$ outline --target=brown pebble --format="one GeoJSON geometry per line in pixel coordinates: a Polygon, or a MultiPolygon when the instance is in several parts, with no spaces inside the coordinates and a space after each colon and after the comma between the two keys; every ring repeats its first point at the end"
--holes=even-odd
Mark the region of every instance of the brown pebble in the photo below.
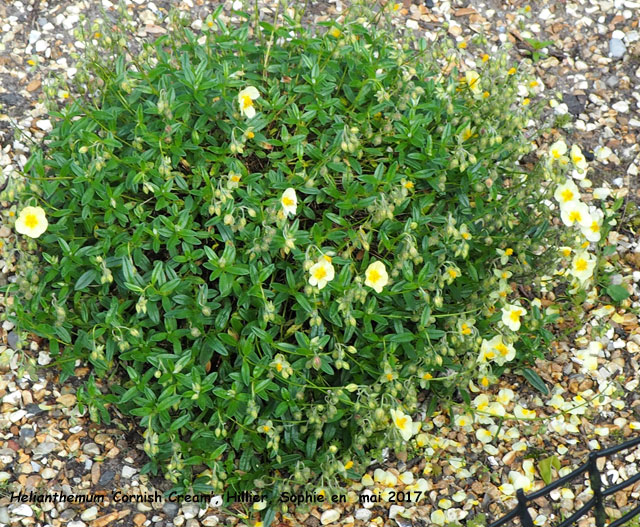
{"type": "Polygon", "coordinates": [[[91,468],[91,480],[93,485],[97,485],[98,484],[101,473],[101,463],[94,463],[91,468]]]}
{"type": "Polygon", "coordinates": [[[137,526],[139,527],[140,526],[146,521],[146,516],[140,512],[133,517],[133,523],[137,526]]]}
{"type": "MultiPolygon", "coordinates": [[[[119,514],[115,511],[103,516],[91,522],[91,527],[104,527],[117,519],[118,519],[119,514]]],[[[130,512],[126,510],[127,514],[130,512]]]]}

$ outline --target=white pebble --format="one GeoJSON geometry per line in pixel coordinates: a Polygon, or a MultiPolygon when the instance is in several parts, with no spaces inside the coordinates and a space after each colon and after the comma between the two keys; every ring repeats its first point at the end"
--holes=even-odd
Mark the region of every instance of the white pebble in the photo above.
{"type": "Polygon", "coordinates": [[[81,519],[84,521],[91,521],[97,518],[98,513],[98,509],[96,506],[92,506],[85,510],[81,515],[81,519]]]}
{"type": "Polygon", "coordinates": [[[13,515],[22,516],[28,517],[33,515],[33,511],[32,509],[29,505],[25,504],[22,504],[15,508],[11,511],[13,515]]]}
{"type": "Polygon", "coordinates": [[[38,40],[35,44],[35,51],[40,53],[41,52],[45,51],[48,47],[48,43],[44,40],[38,40]]]}
{"type": "Polygon", "coordinates": [[[612,105],[612,108],[618,112],[623,113],[625,113],[629,111],[629,103],[625,101],[618,101],[612,105]]]}
{"type": "Polygon", "coordinates": [[[127,465],[124,465],[122,471],[122,477],[125,478],[131,478],[137,471],[136,469],[127,465]]]}
{"type": "Polygon", "coordinates": [[[340,513],[338,510],[334,509],[330,509],[328,510],[323,512],[321,516],[321,524],[323,525],[327,525],[336,521],[340,517],[340,513]]]}

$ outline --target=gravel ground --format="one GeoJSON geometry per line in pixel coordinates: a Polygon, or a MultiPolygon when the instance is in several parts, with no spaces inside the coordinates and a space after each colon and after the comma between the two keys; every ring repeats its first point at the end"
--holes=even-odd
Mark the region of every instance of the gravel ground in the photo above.
{"type": "MultiPolygon", "coordinates": [[[[420,526],[468,519],[484,512],[491,521],[514,506],[513,486],[527,476],[533,490],[545,486],[538,461],[554,455],[561,465],[554,478],[584,463],[589,452],[637,436],[640,429],[640,328],[638,324],[640,252],[631,208],[609,241],[617,246],[618,281],[633,294],[620,308],[590,303],[578,330],[556,343],[548,361],[537,361],[536,370],[553,392],[544,397],[511,372],[473,401],[479,411],[498,401],[508,413],[499,430],[492,429],[486,414],[470,426],[444,412],[423,424],[425,456],[416,460],[389,459],[343,491],[352,499],[384,489],[424,491],[424,497],[417,505],[409,503],[349,504],[278,515],[280,525],[420,526]],[[594,371],[584,367],[586,354],[597,355],[598,367],[594,371]],[[487,440],[485,428],[498,438],[487,440]],[[597,339],[603,346],[588,345],[597,339]]],[[[257,525],[258,514],[245,515],[240,506],[217,507],[215,501],[201,511],[194,504],[156,503],[116,503],[113,492],[150,494],[168,487],[164,481],[139,474],[145,460],[136,426],[113,409],[110,426],[97,426],[76,410],[76,390],[90,370],[79,366],[74,380],[61,385],[55,371],[45,367],[50,361],[44,342],[22,338],[6,320],[0,329],[0,525],[141,526],[257,525]],[[11,494],[21,492],[105,495],[103,503],[11,503],[11,494]]],[[[531,39],[552,42],[533,66],[545,89],[557,91],[556,101],[545,113],[556,125],[543,141],[548,144],[560,133],[590,155],[594,184],[610,186],[614,196],[627,196],[629,204],[638,201],[640,109],[640,2],[628,0],[539,1],[530,7],[520,0],[431,1],[418,4],[405,0],[394,19],[399,28],[426,34],[448,23],[448,33],[467,50],[470,62],[510,41],[514,64],[532,53],[531,39]],[[476,49],[469,38],[483,32],[489,41],[485,49],[476,49]]],[[[44,104],[38,102],[49,72],[74,76],[74,56],[83,50],[73,33],[84,15],[90,21],[99,16],[100,2],[71,0],[19,2],[0,3],[0,188],[27,160],[32,138],[36,145],[51,127],[44,104]],[[17,138],[15,126],[24,134],[17,138]]],[[[201,0],[164,1],[132,0],[129,5],[136,24],[135,39],[153,38],[165,31],[165,14],[172,3],[203,19],[218,3],[201,0]]],[[[588,482],[580,479],[571,489],[560,489],[531,505],[538,526],[563,519],[589,499],[588,482]]],[[[15,208],[11,202],[0,202],[0,285],[12,280],[16,256],[12,225],[15,208]]],[[[640,449],[619,454],[601,464],[609,483],[618,483],[639,472],[640,449]]],[[[611,518],[618,518],[640,501],[640,482],[610,497],[606,511],[611,518]]],[[[339,2],[309,2],[306,24],[338,18],[345,5],[339,2]]],[[[267,3],[261,8],[265,14],[276,5],[267,3]]],[[[101,5],[109,12],[113,4],[104,0],[101,5]]],[[[225,13],[230,16],[231,2],[225,3],[225,13]]],[[[594,523],[584,517],[579,527],[594,523]]]]}

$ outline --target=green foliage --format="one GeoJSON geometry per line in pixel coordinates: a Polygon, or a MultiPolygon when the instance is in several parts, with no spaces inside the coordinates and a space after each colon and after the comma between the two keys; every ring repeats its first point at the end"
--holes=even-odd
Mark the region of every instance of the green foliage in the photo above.
{"type": "Polygon", "coordinates": [[[522,130],[532,115],[516,94],[520,75],[508,71],[505,56],[495,57],[482,66],[477,83],[446,67],[458,53],[447,41],[405,49],[380,28],[351,21],[315,36],[298,26],[274,27],[266,23],[227,27],[217,17],[217,11],[197,36],[177,19],[170,34],[124,58],[123,37],[107,33],[76,77],[85,93],[60,110],[46,151],[36,152],[26,167],[33,181],[22,200],[45,208],[50,228],[37,240],[42,263],[25,271],[15,307],[19,327],[47,338],[65,378],[73,375],[77,361],[89,361],[95,376],[77,395],[94,420],[107,419],[109,404],[140,420],[150,461],[145,471],[162,471],[181,489],[261,488],[289,474],[296,484],[322,473],[326,485],[357,476],[366,462],[384,447],[409,448],[389,419],[391,408],[415,415],[420,388],[448,398],[473,379],[491,374],[490,365],[477,360],[481,342],[498,334],[518,351],[515,359],[522,364],[549,342],[548,324],[554,318],[520,298],[528,313],[517,332],[501,324],[501,308],[518,297],[511,284],[531,285],[542,273],[552,273],[562,232],[552,227],[543,169],[525,171],[518,161],[532,149],[522,130]],[[336,276],[321,289],[309,283],[311,265],[327,262],[329,257],[336,276]],[[249,119],[240,111],[238,94],[249,86],[257,87],[256,116],[249,119]],[[367,268],[381,261],[390,279],[378,292],[367,284],[367,268]],[[298,199],[296,214],[283,214],[282,195],[293,188],[298,199]],[[102,394],[96,378],[110,379],[109,393],[102,394]]]}

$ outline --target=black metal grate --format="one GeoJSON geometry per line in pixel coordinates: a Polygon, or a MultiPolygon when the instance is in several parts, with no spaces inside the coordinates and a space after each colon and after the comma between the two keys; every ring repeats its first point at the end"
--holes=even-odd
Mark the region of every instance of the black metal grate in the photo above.
{"type": "MultiPolygon", "coordinates": [[[[520,488],[516,493],[518,505],[503,517],[490,525],[489,527],[500,527],[518,516],[523,527],[535,527],[527,507],[528,503],[548,494],[553,490],[578,477],[584,473],[588,472],[591,489],[593,490],[593,497],[573,514],[555,527],[567,527],[588,513],[593,508],[595,512],[596,527],[605,527],[606,517],[604,506],[604,498],[613,494],[631,485],[640,480],[640,472],[620,483],[603,489],[602,485],[601,474],[597,467],[597,459],[603,457],[609,457],[618,452],[640,444],[640,436],[621,444],[599,451],[590,452],[587,462],[572,472],[543,488],[526,496],[520,488]]],[[[608,525],[608,527],[619,527],[640,513],[640,504],[623,516],[608,525]]]]}

